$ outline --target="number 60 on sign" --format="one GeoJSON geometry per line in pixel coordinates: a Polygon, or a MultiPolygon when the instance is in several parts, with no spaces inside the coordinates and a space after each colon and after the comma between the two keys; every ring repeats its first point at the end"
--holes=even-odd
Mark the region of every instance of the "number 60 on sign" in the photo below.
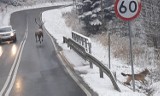
{"type": "Polygon", "coordinates": [[[116,16],[123,20],[128,21],[135,19],[139,14],[141,10],[141,4],[140,0],[116,0],[115,5],[114,4],[115,8],[114,6],[115,10],[116,16]]]}

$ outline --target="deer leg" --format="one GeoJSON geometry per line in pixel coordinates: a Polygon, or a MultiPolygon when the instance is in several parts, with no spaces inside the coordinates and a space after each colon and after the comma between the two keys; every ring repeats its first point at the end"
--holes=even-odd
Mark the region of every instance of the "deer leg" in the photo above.
{"type": "Polygon", "coordinates": [[[40,40],[40,35],[39,37],[39,42],[40,40]]]}
{"type": "Polygon", "coordinates": [[[35,34],[36,41],[37,43],[37,36],[35,34]]]}
{"type": "Polygon", "coordinates": [[[39,36],[39,41],[41,45],[41,36],[39,36]]]}
{"type": "Polygon", "coordinates": [[[129,85],[130,85],[131,77],[128,77],[126,82],[124,82],[124,84],[129,85]]]}
{"type": "Polygon", "coordinates": [[[146,86],[147,84],[147,80],[143,79],[144,80],[141,80],[144,85],[146,86]]]}
{"type": "Polygon", "coordinates": [[[130,85],[130,83],[128,82],[123,82],[125,83],[123,84],[130,85]]]}
{"type": "Polygon", "coordinates": [[[41,36],[40,38],[40,45],[41,43],[41,36]]]}
{"type": "Polygon", "coordinates": [[[43,40],[43,33],[42,35],[42,42],[43,40]]]}

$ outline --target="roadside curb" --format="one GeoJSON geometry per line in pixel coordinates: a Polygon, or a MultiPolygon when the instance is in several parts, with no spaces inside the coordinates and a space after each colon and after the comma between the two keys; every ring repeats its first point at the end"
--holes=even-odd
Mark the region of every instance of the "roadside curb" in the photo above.
{"type": "MultiPolygon", "coordinates": [[[[88,96],[98,96],[98,94],[91,89],[84,81],[82,78],[82,77],[79,76],[74,69],[74,68],[71,63],[70,63],[64,55],[63,50],[64,49],[60,47],[62,46],[59,46],[57,42],[56,41],[56,40],[47,30],[45,26],[42,27],[46,30],[45,31],[50,38],[55,49],[55,53],[56,52],[58,57],[63,65],[64,68],[67,74],[69,74],[72,78],[78,85],[86,94],[88,96]]],[[[63,6],[59,7],[61,8],[69,6],[72,6],[70,5],[66,5],[68,6],[63,6]]],[[[41,17],[41,23],[42,21],[42,15],[41,17]]]]}
{"type": "Polygon", "coordinates": [[[89,84],[86,84],[82,78],[82,77],[79,76],[74,69],[74,67],[72,65],[67,59],[64,55],[63,50],[58,44],[56,41],[56,39],[49,33],[45,27],[44,27],[46,32],[49,36],[50,37],[53,44],[56,52],[58,56],[58,57],[62,63],[64,67],[66,72],[68,73],[66,74],[69,74],[72,78],[78,85],[86,94],[86,96],[98,96],[98,94],[91,89],[88,85],[89,84]]]}
{"type": "Polygon", "coordinates": [[[80,84],[77,84],[80,86],[78,87],[82,87],[81,88],[87,95],[88,96],[98,96],[98,94],[93,91],[88,85],[89,84],[86,84],[81,76],[80,77],[78,73],[77,75],[77,73],[73,66],[72,65],[67,59],[64,55],[63,51],[59,51],[58,53],[59,57],[61,60],[67,71],[71,71],[67,73],[69,73],[69,75],[74,75],[70,77],[72,77],[72,80],[73,78],[75,82],[80,84]],[[76,77],[76,81],[75,79],[76,77]],[[70,70],[67,70],[68,69],[70,70]]]}

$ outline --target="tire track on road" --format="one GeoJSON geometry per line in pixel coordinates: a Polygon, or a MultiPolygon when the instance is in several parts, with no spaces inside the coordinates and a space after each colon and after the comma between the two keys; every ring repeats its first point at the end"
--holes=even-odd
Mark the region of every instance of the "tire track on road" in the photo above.
{"type": "Polygon", "coordinates": [[[23,39],[20,44],[20,46],[18,50],[18,51],[13,64],[10,71],[6,81],[1,91],[0,92],[0,96],[9,96],[9,94],[14,84],[17,73],[21,59],[21,57],[23,50],[25,44],[27,39],[28,33],[28,16],[27,18],[26,31],[23,39]]]}

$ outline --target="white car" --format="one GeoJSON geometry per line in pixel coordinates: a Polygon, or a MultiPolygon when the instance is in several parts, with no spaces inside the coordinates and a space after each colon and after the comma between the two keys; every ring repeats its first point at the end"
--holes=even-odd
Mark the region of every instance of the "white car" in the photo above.
{"type": "Polygon", "coordinates": [[[4,26],[0,28],[0,44],[4,41],[11,41],[16,42],[17,41],[16,34],[15,30],[12,29],[12,26],[4,26]]]}

